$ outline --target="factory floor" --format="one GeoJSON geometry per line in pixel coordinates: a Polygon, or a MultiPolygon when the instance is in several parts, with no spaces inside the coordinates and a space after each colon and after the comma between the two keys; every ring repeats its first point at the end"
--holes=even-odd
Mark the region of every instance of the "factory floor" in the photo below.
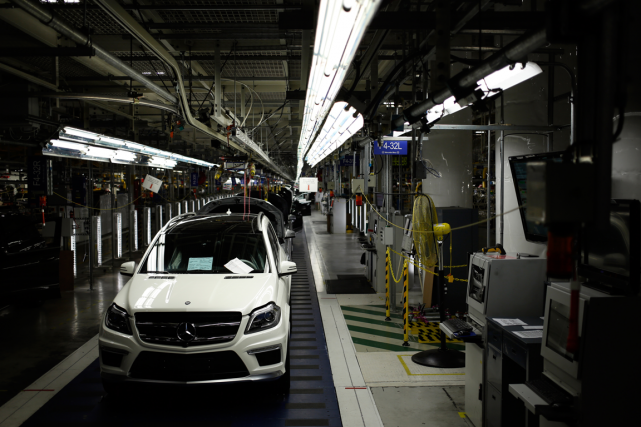
{"type": "MultiPolygon", "coordinates": [[[[37,301],[26,297],[21,301],[0,308],[0,329],[2,333],[0,339],[0,406],[24,390],[42,375],[47,372],[77,350],[98,333],[98,326],[105,310],[122,287],[126,282],[126,278],[118,274],[120,263],[117,269],[112,270],[111,266],[94,269],[94,278],[93,289],[90,288],[88,279],[76,279],[74,291],[61,292],[61,298],[37,301]]],[[[134,253],[134,259],[141,256],[141,253],[134,253]]]]}
{"type": "MultiPolygon", "coordinates": [[[[421,366],[411,362],[411,356],[418,351],[437,348],[436,342],[432,345],[412,335],[409,340],[409,347],[402,346],[403,340],[402,320],[399,312],[392,314],[391,322],[385,322],[385,294],[330,294],[326,292],[325,280],[333,280],[344,275],[365,275],[365,267],[359,263],[362,252],[357,233],[326,234],[326,218],[320,211],[312,210],[312,215],[304,218],[304,226],[323,319],[329,354],[343,420],[349,417],[350,409],[341,403],[341,394],[353,387],[360,386],[372,396],[377,411],[384,426],[473,426],[465,416],[464,401],[464,369],[438,369],[421,366]],[[341,392],[341,385],[347,389],[341,392]]],[[[410,289],[409,300],[411,304],[422,301],[421,290],[418,286],[410,289]]],[[[451,343],[451,348],[463,349],[455,343],[451,343]]],[[[398,293],[396,301],[403,301],[398,293]]]]}
{"type": "MultiPolygon", "coordinates": [[[[260,409],[263,419],[267,411],[273,412],[273,425],[297,425],[294,421],[304,421],[304,425],[380,426],[471,426],[464,415],[463,370],[439,370],[416,365],[411,362],[413,352],[435,347],[410,338],[410,347],[403,347],[401,323],[398,314],[393,314],[391,322],[381,322],[385,295],[376,294],[354,295],[325,293],[325,280],[344,275],[364,274],[360,261],[361,251],[356,234],[317,234],[327,229],[319,223],[326,218],[314,210],[312,217],[304,217],[304,228],[296,235],[294,260],[301,265],[301,274],[305,274],[302,259],[308,264],[310,289],[316,289],[318,301],[313,304],[315,322],[305,328],[315,328],[318,356],[328,362],[319,361],[316,376],[303,376],[309,383],[299,381],[291,386],[300,392],[323,391],[317,395],[294,393],[284,401],[269,401],[260,409]]],[[[86,279],[78,279],[74,291],[63,293],[60,299],[18,304],[0,308],[1,347],[0,360],[0,426],[36,425],[51,418],[53,425],[97,425],[111,417],[125,416],[135,426],[134,416],[104,400],[97,369],[97,339],[98,325],[106,308],[125,282],[116,269],[96,270],[92,291],[86,279]]],[[[410,289],[410,302],[420,301],[420,289],[410,289]]],[[[259,414],[254,412],[243,414],[255,423],[259,414]]],[[[235,420],[228,425],[244,425],[243,421],[235,420]]],[[[307,375],[306,371],[294,371],[298,375],[307,375]]],[[[167,419],[163,425],[173,424],[167,419]]]]}

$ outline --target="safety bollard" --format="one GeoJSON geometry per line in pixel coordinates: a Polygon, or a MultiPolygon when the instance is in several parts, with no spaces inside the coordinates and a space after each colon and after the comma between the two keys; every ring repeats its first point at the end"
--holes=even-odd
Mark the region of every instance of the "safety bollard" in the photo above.
{"type": "Polygon", "coordinates": [[[403,346],[409,347],[408,337],[409,323],[408,319],[409,313],[409,305],[408,290],[409,286],[408,271],[408,263],[406,258],[403,266],[403,315],[404,341],[402,345],[403,346]]]}
{"type": "Polygon", "coordinates": [[[389,269],[390,261],[389,248],[386,252],[385,265],[385,275],[386,297],[386,316],[385,321],[391,321],[390,314],[390,306],[389,287],[390,289],[389,282],[389,269]]]}

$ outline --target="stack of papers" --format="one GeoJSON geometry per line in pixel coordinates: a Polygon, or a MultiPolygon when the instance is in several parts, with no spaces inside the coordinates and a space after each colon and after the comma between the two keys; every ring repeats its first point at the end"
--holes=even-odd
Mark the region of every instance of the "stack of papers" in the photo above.
{"type": "Polygon", "coordinates": [[[235,258],[223,266],[236,274],[247,274],[254,270],[249,266],[239,259],[235,258]]]}

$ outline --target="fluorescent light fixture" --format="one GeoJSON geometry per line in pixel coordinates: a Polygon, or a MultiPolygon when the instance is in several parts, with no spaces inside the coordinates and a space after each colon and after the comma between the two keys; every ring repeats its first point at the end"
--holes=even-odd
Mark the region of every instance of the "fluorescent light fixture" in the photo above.
{"type": "Polygon", "coordinates": [[[69,150],[74,150],[82,152],[83,154],[86,153],[87,149],[87,145],[83,144],[69,142],[58,140],[51,140],[50,143],[53,147],[58,148],[69,150]]]}
{"type": "Polygon", "coordinates": [[[92,218],[94,222],[94,231],[96,250],[96,265],[98,266],[102,265],[102,239],[101,220],[101,216],[93,216],[92,218]]]}
{"type": "Polygon", "coordinates": [[[134,210],[130,212],[130,242],[133,251],[138,251],[138,229],[137,212],[138,211],[134,210]]]}
{"type": "Polygon", "coordinates": [[[138,155],[129,151],[120,150],[116,150],[115,153],[114,157],[112,159],[113,162],[118,163],[118,162],[129,163],[136,162],[138,155]]]}
{"type": "Polygon", "coordinates": [[[110,159],[115,156],[115,151],[113,150],[98,147],[92,146],[87,146],[87,150],[86,153],[90,156],[95,157],[99,157],[107,159],[110,159]]]}
{"type": "Polygon", "coordinates": [[[74,221],[71,232],[70,241],[70,250],[72,251],[73,255],[73,271],[74,277],[77,277],[77,258],[76,253],[77,255],[76,244],[76,228],[75,221],[74,221]]]}
{"type": "MultiPolygon", "coordinates": [[[[59,134],[59,139],[76,142],[77,143],[92,144],[88,147],[99,146],[120,150],[125,152],[137,153],[155,157],[156,159],[163,158],[170,161],[161,166],[151,165],[157,167],[173,168],[179,162],[210,168],[219,166],[219,165],[169,152],[161,150],[131,141],[99,134],[92,132],[65,126],[59,134]]],[[[128,161],[134,164],[141,164],[136,159],[123,153],[112,157],[114,163],[125,163],[128,161]]],[[[92,154],[93,157],[100,157],[96,154],[92,154]]],[[[100,153],[100,151],[95,151],[92,153],[100,153]]],[[[52,153],[46,153],[44,154],[56,155],[52,153]]],[[[60,140],[51,140],[53,142],[60,140]]]]}
{"type": "Polygon", "coordinates": [[[116,258],[122,258],[122,212],[118,212],[113,214],[114,215],[116,230],[115,230],[117,246],[116,244],[116,258]]]}
{"type": "Polygon", "coordinates": [[[315,136],[333,104],[336,96],[342,85],[348,69],[354,57],[357,48],[370,22],[382,0],[321,0],[319,10],[314,49],[314,53],[305,102],[303,123],[298,148],[298,159],[297,172],[295,178],[299,178],[303,165],[303,159],[315,136]]]}
{"type": "Polygon", "coordinates": [[[306,160],[312,167],[326,157],[362,128],[364,124],[363,117],[354,108],[349,106],[346,102],[336,102],[332,108],[322,129],[319,133],[307,155],[306,160]]]}
{"type": "Polygon", "coordinates": [[[151,208],[144,208],[144,215],[143,219],[144,223],[143,233],[144,231],[145,243],[144,241],[145,246],[149,246],[151,242],[152,237],[151,230],[151,208]]]}
{"type": "MultiPolygon", "coordinates": [[[[498,94],[502,90],[504,91],[533,77],[541,73],[543,71],[536,63],[528,62],[524,65],[520,63],[513,65],[507,66],[478,81],[478,89],[482,90],[484,94],[482,99],[498,94]]],[[[461,110],[466,107],[458,104],[453,96],[448,98],[441,104],[434,107],[427,111],[427,122],[431,123],[445,116],[461,110]]]]}

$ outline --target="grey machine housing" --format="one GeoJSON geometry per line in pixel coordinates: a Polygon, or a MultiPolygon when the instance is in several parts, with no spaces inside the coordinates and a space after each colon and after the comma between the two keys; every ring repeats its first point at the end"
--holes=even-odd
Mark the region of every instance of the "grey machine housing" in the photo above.
{"type": "Polygon", "coordinates": [[[546,259],[539,257],[522,257],[518,254],[510,253],[503,255],[496,253],[474,253],[470,258],[468,279],[467,294],[466,298],[470,317],[481,326],[485,326],[486,317],[542,316],[544,312],[544,303],[546,284],[546,259]]]}

